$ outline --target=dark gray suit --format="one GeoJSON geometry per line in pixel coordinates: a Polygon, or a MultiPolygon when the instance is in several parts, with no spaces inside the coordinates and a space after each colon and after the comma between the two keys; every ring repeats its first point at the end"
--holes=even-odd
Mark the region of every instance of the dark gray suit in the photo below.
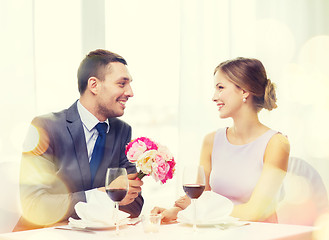
{"type": "MultiPolygon", "coordinates": [[[[76,217],[74,209],[75,204],[80,201],[86,201],[85,191],[91,189],[104,186],[106,171],[108,167],[125,167],[128,173],[132,173],[136,172],[135,165],[129,162],[125,155],[125,146],[131,139],[131,127],[124,122],[116,118],[109,118],[110,130],[106,138],[106,147],[104,153],[104,157],[97,171],[93,185],[91,185],[91,176],[83,127],[77,108],[77,101],[69,108],[57,113],[53,113],[33,119],[32,124],[38,128],[41,135],[40,142],[37,148],[31,152],[23,153],[21,167],[20,189],[21,191],[22,209],[28,220],[33,221],[34,217],[38,222],[40,218],[45,218],[45,222],[48,222],[47,218],[51,218],[50,223],[60,220],[64,220],[71,216],[76,217]]],[[[120,207],[120,209],[129,213],[134,218],[140,214],[143,204],[143,199],[140,194],[134,202],[126,206],[120,207]]],[[[28,134],[27,143],[31,137],[28,134]]]]}

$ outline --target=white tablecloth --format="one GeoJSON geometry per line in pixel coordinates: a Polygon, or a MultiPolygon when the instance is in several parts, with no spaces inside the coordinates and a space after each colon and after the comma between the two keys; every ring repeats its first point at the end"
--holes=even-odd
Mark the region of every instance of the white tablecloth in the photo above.
{"type": "MultiPolygon", "coordinates": [[[[143,228],[141,223],[134,226],[124,226],[120,229],[121,233],[120,236],[114,239],[127,239],[131,240],[136,239],[141,239],[145,240],[149,239],[156,240],[175,240],[177,239],[182,240],[186,239],[191,240],[196,239],[200,240],[225,239],[240,240],[238,239],[249,240],[290,239],[296,239],[301,240],[312,239],[312,235],[313,227],[292,225],[261,223],[252,223],[249,225],[222,230],[214,227],[199,227],[195,233],[191,226],[182,224],[161,225],[158,233],[144,233],[143,228]]],[[[5,234],[0,234],[0,239],[6,239],[39,240],[57,240],[61,239],[68,240],[74,239],[85,240],[112,239],[115,233],[115,230],[110,230],[94,231],[91,233],[82,232],[70,230],[63,230],[52,228],[46,228],[42,229],[33,230],[9,233],[5,234]]],[[[61,226],[64,228],[68,228],[68,226],[61,226]]]]}

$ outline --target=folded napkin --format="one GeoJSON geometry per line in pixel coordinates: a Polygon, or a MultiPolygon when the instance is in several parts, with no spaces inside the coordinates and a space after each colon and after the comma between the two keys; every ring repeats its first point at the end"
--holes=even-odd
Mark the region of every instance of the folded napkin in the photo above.
{"type": "MultiPolygon", "coordinates": [[[[92,194],[88,203],[84,202],[79,202],[75,205],[75,209],[77,214],[80,218],[80,220],[69,218],[69,225],[72,227],[84,228],[89,227],[96,228],[109,227],[114,226],[115,222],[114,215],[113,216],[114,210],[114,204],[110,198],[109,198],[105,192],[98,191],[94,191],[92,194]]],[[[118,218],[119,222],[125,222],[128,218],[129,214],[119,210],[118,218]]]]}
{"type": "MultiPolygon", "coordinates": [[[[232,202],[227,198],[221,195],[211,191],[206,191],[195,201],[196,205],[196,224],[213,224],[226,223],[234,221],[237,221],[237,219],[230,216],[234,206],[232,202]]],[[[193,224],[194,210],[193,204],[190,204],[186,209],[179,212],[177,220],[179,222],[193,224]]]]}

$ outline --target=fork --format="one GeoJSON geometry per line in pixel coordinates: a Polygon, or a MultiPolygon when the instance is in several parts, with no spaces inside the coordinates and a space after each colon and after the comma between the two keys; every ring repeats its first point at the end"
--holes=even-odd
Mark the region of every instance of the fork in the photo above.
{"type": "Polygon", "coordinates": [[[79,231],[89,233],[95,233],[94,231],[84,228],[80,228],[74,227],[70,228],[58,227],[53,228],[55,229],[64,230],[68,230],[79,231]]]}

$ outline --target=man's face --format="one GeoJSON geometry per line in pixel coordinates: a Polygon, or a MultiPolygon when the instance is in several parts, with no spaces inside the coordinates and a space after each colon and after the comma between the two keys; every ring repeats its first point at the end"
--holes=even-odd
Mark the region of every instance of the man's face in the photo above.
{"type": "Polygon", "coordinates": [[[125,105],[129,98],[133,97],[133,93],[130,83],[131,85],[132,78],[126,66],[119,62],[113,62],[108,64],[105,68],[104,80],[98,82],[99,88],[97,98],[97,110],[98,114],[104,118],[118,117],[124,114],[125,105]]]}

